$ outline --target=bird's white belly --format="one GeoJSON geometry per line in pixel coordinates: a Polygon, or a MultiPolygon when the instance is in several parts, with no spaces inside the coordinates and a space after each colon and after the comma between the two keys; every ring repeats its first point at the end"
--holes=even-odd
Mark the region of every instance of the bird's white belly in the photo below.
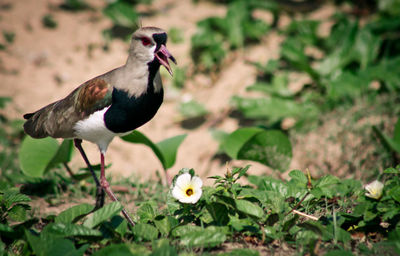
{"type": "Polygon", "coordinates": [[[107,129],[106,125],[105,127],[104,116],[105,112],[107,111],[109,107],[103,109],[95,112],[85,119],[77,122],[74,127],[75,133],[78,138],[92,142],[98,145],[99,148],[102,153],[105,153],[109,144],[115,136],[121,136],[127,133],[115,133],[107,129]]]}

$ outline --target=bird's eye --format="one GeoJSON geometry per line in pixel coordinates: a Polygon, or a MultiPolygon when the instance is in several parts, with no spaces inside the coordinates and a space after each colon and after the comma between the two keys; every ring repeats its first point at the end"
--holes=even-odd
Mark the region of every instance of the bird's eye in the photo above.
{"type": "Polygon", "coordinates": [[[150,45],[151,43],[150,39],[146,37],[142,37],[141,40],[143,45],[146,46],[150,45]]]}

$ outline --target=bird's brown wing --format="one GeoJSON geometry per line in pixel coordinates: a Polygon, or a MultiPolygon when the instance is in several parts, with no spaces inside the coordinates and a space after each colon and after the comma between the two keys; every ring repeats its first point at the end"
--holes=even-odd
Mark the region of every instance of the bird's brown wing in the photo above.
{"type": "Polygon", "coordinates": [[[27,119],[24,125],[24,129],[26,133],[35,138],[43,138],[49,136],[56,138],[71,138],[75,137],[74,131],[74,127],[77,122],[86,118],[96,111],[100,110],[111,105],[112,99],[112,93],[113,87],[103,79],[99,78],[95,78],[86,82],[77,88],[66,97],[65,98],[50,104],[33,113],[25,114],[23,118],[27,119]]]}

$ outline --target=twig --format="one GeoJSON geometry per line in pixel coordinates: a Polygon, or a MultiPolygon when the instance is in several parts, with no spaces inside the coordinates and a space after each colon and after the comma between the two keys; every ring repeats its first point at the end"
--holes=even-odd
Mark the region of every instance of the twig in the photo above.
{"type": "Polygon", "coordinates": [[[306,214],[302,212],[296,210],[292,210],[293,213],[300,215],[304,217],[306,217],[315,221],[319,220],[320,219],[316,217],[311,215],[306,214]]]}
{"type": "Polygon", "coordinates": [[[301,204],[309,194],[310,193],[308,190],[307,192],[299,202],[299,203],[296,204],[294,208],[292,208],[292,210],[286,215],[290,214],[290,213],[295,211],[301,204]]]}

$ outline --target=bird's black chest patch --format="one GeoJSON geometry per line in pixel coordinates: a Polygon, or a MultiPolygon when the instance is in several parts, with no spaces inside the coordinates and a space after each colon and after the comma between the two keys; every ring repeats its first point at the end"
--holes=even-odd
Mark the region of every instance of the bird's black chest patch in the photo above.
{"type": "Polygon", "coordinates": [[[152,119],[158,110],[163,100],[163,88],[155,94],[153,86],[148,86],[147,91],[138,97],[133,96],[131,97],[123,90],[114,89],[112,95],[112,104],[105,114],[104,119],[106,127],[113,132],[118,133],[124,133],[136,129],[152,119]]]}

